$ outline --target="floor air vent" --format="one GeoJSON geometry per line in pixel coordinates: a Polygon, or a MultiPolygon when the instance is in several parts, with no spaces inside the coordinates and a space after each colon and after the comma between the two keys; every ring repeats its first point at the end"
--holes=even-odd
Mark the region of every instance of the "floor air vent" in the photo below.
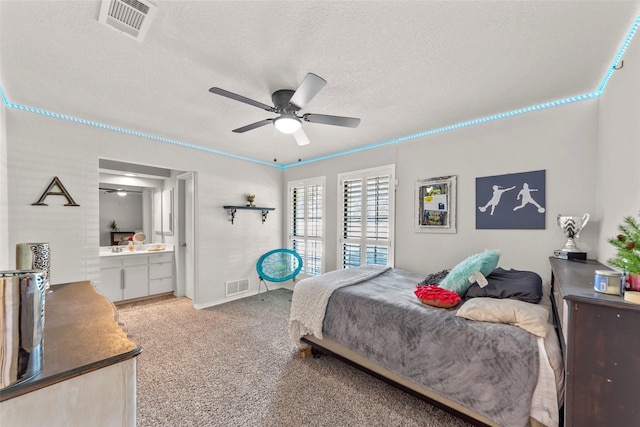
{"type": "Polygon", "coordinates": [[[157,11],[157,6],[146,0],[102,0],[101,8],[98,20],[103,24],[127,35],[139,41],[143,40],[157,11]]]}
{"type": "Polygon", "coordinates": [[[227,297],[248,292],[249,290],[249,278],[244,278],[246,279],[242,279],[231,281],[226,281],[226,295],[227,297]]]}

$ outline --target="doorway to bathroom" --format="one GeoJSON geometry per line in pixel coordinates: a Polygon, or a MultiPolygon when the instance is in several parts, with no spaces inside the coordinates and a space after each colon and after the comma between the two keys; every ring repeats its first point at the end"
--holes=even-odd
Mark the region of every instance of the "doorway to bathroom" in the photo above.
{"type": "Polygon", "coordinates": [[[100,247],[114,245],[111,236],[114,231],[128,231],[145,235],[145,243],[149,248],[164,247],[173,249],[175,259],[174,294],[178,297],[186,296],[194,302],[196,297],[196,243],[195,239],[197,227],[195,211],[196,195],[196,173],[148,165],[130,163],[107,159],[99,159],[100,222],[100,247]],[[132,228],[124,230],[122,226],[132,228]],[[116,223],[116,230],[111,226],[116,223]]]}

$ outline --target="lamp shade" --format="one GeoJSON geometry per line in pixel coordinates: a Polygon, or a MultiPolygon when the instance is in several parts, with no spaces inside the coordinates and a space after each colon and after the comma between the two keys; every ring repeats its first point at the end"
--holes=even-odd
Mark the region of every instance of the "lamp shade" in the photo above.
{"type": "Polygon", "coordinates": [[[276,128],[281,132],[285,134],[294,134],[297,130],[301,128],[301,123],[299,119],[292,115],[290,116],[282,116],[274,120],[274,124],[276,128]]]}

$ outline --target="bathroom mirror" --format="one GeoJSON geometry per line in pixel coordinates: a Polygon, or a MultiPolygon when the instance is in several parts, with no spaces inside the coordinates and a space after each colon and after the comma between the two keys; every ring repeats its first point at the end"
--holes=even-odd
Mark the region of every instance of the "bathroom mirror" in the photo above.
{"type": "Polygon", "coordinates": [[[145,234],[145,243],[155,243],[154,223],[155,217],[160,215],[164,208],[162,204],[154,202],[155,194],[162,194],[166,185],[165,181],[171,177],[171,171],[167,169],[104,159],[99,159],[99,224],[100,246],[106,246],[115,245],[132,238],[137,233],[145,234]]]}

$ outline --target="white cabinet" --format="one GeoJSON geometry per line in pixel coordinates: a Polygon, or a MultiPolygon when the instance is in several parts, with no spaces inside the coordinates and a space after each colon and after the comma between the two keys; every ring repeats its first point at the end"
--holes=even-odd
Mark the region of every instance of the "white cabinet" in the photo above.
{"type": "Polygon", "coordinates": [[[97,287],[100,293],[113,302],[145,297],[151,295],[173,291],[174,269],[173,252],[158,254],[127,254],[112,256],[103,256],[100,260],[100,282],[97,287]]]}
{"type": "MultiPolygon", "coordinates": [[[[120,260],[117,260],[117,266],[112,266],[111,263],[105,263],[101,259],[100,280],[98,290],[101,294],[111,301],[118,301],[122,299],[122,280],[123,272],[120,260]]],[[[114,259],[110,259],[107,261],[114,261],[114,259]]]]}
{"type": "Polygon", "coordinates": [[[174,276],[173,267],[173,253],[165,253],[161,254],[155,255],[149,257],[149,293],[150,295],[174,291],[173,290],[173,280],[174,276]]]}
{"type": "Polygon", "coordinates": [[[148,261],[149,257],[145,255],[130,255],[122,257],[123,271],[123,295],[122,299],[125,300],[147,296],[149,295],[149,283],[148,261]]]}

